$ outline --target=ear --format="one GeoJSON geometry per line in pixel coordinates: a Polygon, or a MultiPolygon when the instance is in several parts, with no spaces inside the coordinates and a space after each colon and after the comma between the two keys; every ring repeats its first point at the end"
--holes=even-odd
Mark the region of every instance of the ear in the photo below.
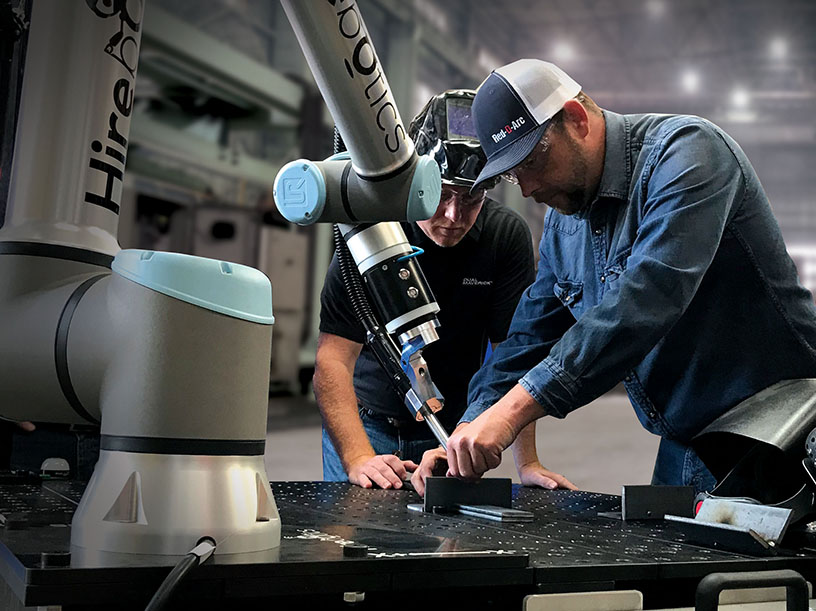
{"type": "Polygon", "coordinates": [[[590,131],[590,122],[588,114],[586,110],[582,104],[576,100],[572,99],[567,101],[563,106],[564,118],[564,125],[574,133],[581,139],[585,139],[590,131]]]}

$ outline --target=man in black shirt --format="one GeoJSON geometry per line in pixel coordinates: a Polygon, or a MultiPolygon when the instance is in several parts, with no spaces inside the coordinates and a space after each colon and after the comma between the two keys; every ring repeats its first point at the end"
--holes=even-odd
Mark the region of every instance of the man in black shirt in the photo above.
{"type": "MultiPolygon", "coordinates": [[[[489,342],[494,346],[505,338],[513,312],[524,289],[535,279],[530,229],[518,214],[486,197],[486,188],[468,192],[486,159],[475,137],[469,115],[473,92],[457,90],[433,97],[408,128],[419,154],[432,154],[440,165],[443,178],[441,202],[433,218],[402,225],[411,244],[424,250],[419,262],[441,309],[439,339],[423,351],[433,379],[446,402],[439,415],[444,428],[451,432],[466,408],[467,383],[482,363],[489,342]]],[[[314,382],[315,392],[323,419],[323,452],[324,480],[347,481],[365,487],[400,488],[410,472],[414,471],[424,452],[436,448],[437,443],[426,423],[413,420],[369,349],[364,346],[365,332],[350,306],[336,258],[331,263],[321,297],[321,316],[314,382]]],[[[534,427],[522,435],[513,450],[523,483],[531,485],[573,487],[566,478],[542,468],[535,453],[534,427]]]]}

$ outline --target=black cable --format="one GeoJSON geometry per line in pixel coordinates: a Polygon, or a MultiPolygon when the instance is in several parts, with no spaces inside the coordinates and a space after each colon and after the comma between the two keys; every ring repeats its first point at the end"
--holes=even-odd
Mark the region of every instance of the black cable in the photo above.
{"type": "Polygon", "coordinates": [[[13,2],[0,2],[0,134],[4,134],[0,147],[0,228],[4,225],[9,195],[11,167],[22,89],[22,84],[26,53],[28,44],[28,33],[33,0],[20,0],[13,2]]]}
{"type": "Polygon", "coordinates": [[[188,574],[211,555],[215,548],[215,541],[208,537],[203,537],[195,548],[177,563],[162,583],[146,607],[144,611],[159,611],[165,608],[180,584],[188,574]]]}
{"type": "Polygon", "coordinates": [[[382,368],[388,377],[391,384],[401,401],[405,401],[405,396],[411,389],[410,381],[401,366],[399,350],[375,317],[362,284],[361,277],[338,225],[336,223],[333,229],[334,243],[341,275],[345,288],[355,314],[357,318],[363,326],[366,333],[365,343],[369,347],[382,368]]]}
{"type": "Polygon", "coordinates": [[[343,237],[339,226],[335,224],[333,230],[334,244],[341,276],[354,312],[358,319],[364,326],[366,330],[377,324],[364,290],[359,272],[343,237]]]}
{"type": "MultiPolygon", "coordinates": [[[[366,333],[366,343],[387,375],[394,390],[402,401],[411,389],[410,381],[401,366],[399,350],[378,321],[373,312],[363,286],[362,279],[338,224],[334,224],[333,229],[334,245],[342,280],[356,317],[363,326],[366,333]]],[[[346,150],[339,132],[335,126],[334,133],[334,153],[337,154],[346,150]]]]}
{"type": "Polygon", "coordinates": [[[334,130],[333,141],[333,152],[336,154],[347,150],[337,127],[335,126],[334,130]]]}
{"type": "MultiPolygon", "coordinates": [[[[334,244],[342,279],[355,314],[367,331],[377,324],[364,290],[359,272],[343,237],[339,225],[335,224],[333,228],[334,244]]],[[[333,142],[335,154],[345,151],[346,149],[338,129],[335,126],[333,142]]]]}
{"type": "Polygon", "coordinates": [[[193,554],[188,554],[177,564],[165,579],[155,593],[145,610],[146,611],[159,611],[165,607],[180,583],[198,564],[198,557],[193,554]]]}

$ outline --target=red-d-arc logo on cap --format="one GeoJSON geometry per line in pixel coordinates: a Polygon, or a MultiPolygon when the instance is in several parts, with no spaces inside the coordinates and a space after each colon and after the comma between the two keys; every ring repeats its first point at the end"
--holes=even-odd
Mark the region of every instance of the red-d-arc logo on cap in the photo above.
{"type": "Polygon", "coordinates": [[[503,139],[508,135],[511,134],[525,124],[525,120],[523,116],[520,116],[509,124],[505,125],[503,129],[493,134],[492,133],[492,138],[496,144],[503,139]]]}

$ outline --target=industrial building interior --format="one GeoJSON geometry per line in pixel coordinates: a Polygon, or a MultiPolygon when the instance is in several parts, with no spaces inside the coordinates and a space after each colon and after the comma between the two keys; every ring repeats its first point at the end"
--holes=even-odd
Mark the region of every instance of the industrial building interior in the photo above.
{"type": "MultiPolygon", "coordinates": [[[[150,1],[146,10],[124,196],[118,239],[123,248],[170,250],[256,266],[272,279],[275,318],[266,465],[273,480],[313,480],[321,478],[319,416],[308,384],[316,346],[320,291],[332,250],[330,226],[297,227],[285,221],[274,208],[270,191],[279,167],[294,158],[322,159],[331,153],[332,123],[281,6],[273,1],[150,1]]],[[[475,88],[492,69],[521,57],[545,58],[565,68],[602,107],[621,113],[654,112],[696,114],[719,124],[742,145],[761,178],[805,287],[816,289],[816,176],[810,171],[816,159],[816,42],[812,36],[816,7],[804,0],[783,2],[670,0],[453,2],[379,0],[359,3],[402,114],[407,122],[434,93],[457,87],[475,88]]],[[[539,425],[538,449],[548,466],[573,478],[584,489],[619,494],[621,484],[648,483],[658,440],[640,428],[621,389],[563,420],[539,425]],[[591,432],[605,430],[603,440],[591,432]]],[[[492,197],[523,214],[537,243],[546,209],[502,182],[492,197]]],[[[517,478],[511,459],[500,467],[501,475],[517,478]]]]}
{"type": "MultiPolygon", "coordinates": [[[[275,205],[273,191],[280,168],[294,159],[322,160],[332,155],[334,123],[281,2],[266,0],[145,0],[118,228],[120,248],[187,254],[257,268],[270,279],[274,314],[264,466],[273,483],[322,481],[321,420],[312,385],[320,317],[320,296],[334,248],[331,223],[299,225],[288,222],[275,205]]],[[[476,89],[492,70],[522,57],[552,61],[569,73],[602,108],[623,114],[648,113],[694,114],[714,122],[739,142],[762,182],[803,287],[816,293],[816,1],[800,0],[356,0],[405,124],[438,92],[456,88],[476,89]]],[[[623,486],[650,484],[660,438],[641,428],[622,384],[565,419],[546,418],[537,423],[536,444],[542,463],[589,493],[620,495],[623,486]]],[[[530,228],[535,256],[548,209],[503,180],[489,195],[521,215],[530,228]]],[[[0,162],[0,229],[9,188],[11,152],[4,146],[0,162]]],[[[510,449],[490,475],[519,481],[510,449]]],[[[42,0],[8,0],[8,5],[19,12],[42,0]]],[[[344,597],[346,606],[363,605],[364,598],[344,597]]],[[[587,606],[562,609],[613,608],[589,601],[587,606]]],[[[65,611],[96,608],[89,605],[65,605],[65,611]]],[[[108,0],[87,0],[88,5],[110,5],[108,0]]]]}

